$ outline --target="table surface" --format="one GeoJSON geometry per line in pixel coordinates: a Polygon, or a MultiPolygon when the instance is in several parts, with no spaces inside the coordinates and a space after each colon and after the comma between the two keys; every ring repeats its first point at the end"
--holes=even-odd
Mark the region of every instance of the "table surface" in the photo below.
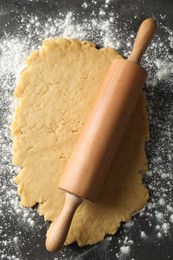
{"type": "MultiPolygon", "coordinates": [[[[135,215],[132,219],[134,224],[130,227],[123,224],[117,233],[113,236],[106,237],[104,241],[92,246],[88,246],[81,248],[75,243],[67,247],[63,247],[58,253],[50,253],[46,251],[44,244],[45,236],[48,223],[44,223],[43,218],[38,215],[35,209],[29,210],[25,209],[22,214],[28,214],[28,218],[35,220],[35,225],[32,229],[32,225],[28,228],[17,213],[13,213],[12,203],[3,199],[5,191],[8,194],[7,183],[15,173],[17,169],[11,170],[11,154],[9,150],[8,154],[3,153],[3,144],[6,148],[11,142],[7,129],[9,124],[6,123],[4,118],[9,110],[12,94],[15,84],[15,79],[16,75],[12,75],[8,83],[10,90],[8,94],[3,83],[6,78],[1,78],[0,97],[0,119],[1,133],[0,144],[2,148],[0,162],[1,175],[0,179],[2,187],[6,187],[1,191],[0,210],[0,245],[1,259],[61,259],[102,260],[115,259],[158,260],[173,259],[173,229],[172,196],[173,196],[171,179],[173,174],[172,160],[173,148],[172,138],[173,128],[173,90],[172,85],[173,79],[165,80],[159,79],[155,87],[148,82],[145,90],[147,95],[150,130],[151,134],[151,140],[147,145],[146,149],[149,160],[149,171],[144,178],[144,182],[149,189],[150,195],[149,205],[153,205],[159,199],[158,195],[161,187],[165,187],[164,192],[164,201],[166,201],[166,205],[162,205],[163,203],[151,210],[149,206],[144,212],[135,215]],[[159,239],[157,230],[164,224],[164,221],[158,221],[157,214],[159,212],[164,216],[170,232],[162,232],[162,236],[159,239]],[[120,247],[129,245],[130,249],[129,254],[120,254],[120,247]],[[9,96],[9,102],[4,102],[4,95],[9,96]],[[145,231],[146,237],[141,238],[141,231],[145,231]],[[164,179],[163,173],[167,174],[169,179],[164,179]],[[128,236],[128,243],[124,242],[128,236]],[[12,211],[8,211],[11,206],[12,211]]],[[[154,17],[161,26],[157,33],[160,40],[166,47],[172,60],[173,54],[173,50],[167,38],[173,30],[173,0],[167,0],[153,1],[145,0],[141,1],[125,0],[95,1],[65,0],[32,1],[20,0],[0,0],[0,19],[1,55],[3,55],[2,51],[9,40],[16,37],[22,41],[22,37],[28,39],[37,46],[41,43],[42,39],[40,35],[35,33],[33,28],[33,35],[26,25],[26,20],[22,17],[28,17],[37,16],[38,21],[49,21],[49,25],[56,19],[64,14],[71,12],[76,15],[74,22],[80,24],[94,11],[96,20],[100,16],[100,22],[109,18],[111,12],[116,14],[115,29],[115,33],[117,28],[123,34],[118,37],[125,37],[124,29],[124,24],[128,25],[128,30],[136,31],[141,21],[147,17],[154,17]]],[[[86,39],[95,41],[101,48],[103,44],[97,34],[97,27],[95,27],[94,32],[86,34],[86,39]]],[[[60,36],[63,31],[49,31],[48,36],[60,36]]],[[[165,49],[163,48],[162,54],[154,55],[155,58],[163,57],[165,49]]],[[[124,46],[120,44],[119,51],[125,54],[124,46]]],[[[146,67],[149,71],[153,69],[144,61],[146,67]]],[[[12,190],[16,191],[16,187],[8,185],[12,190]]],[[[3,72],[3,63],[0,62],[1,69],[3,72]]],[[[22,50],[15,50],[22,55],[22,50]]],[[[13,191],[13,198],[17,196],[13,191]]]]}

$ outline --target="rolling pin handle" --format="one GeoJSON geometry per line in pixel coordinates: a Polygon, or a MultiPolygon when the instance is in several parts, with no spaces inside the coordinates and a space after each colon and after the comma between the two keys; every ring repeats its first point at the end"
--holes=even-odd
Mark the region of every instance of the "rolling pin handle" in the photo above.
{"type": "Polygon", "coordinates": [[[50,228],[48,229],[46,241],[46,247],[48,251],[53,252],[57,251],[59,249],[63,246],[67,235],[75,212],[79,205],[82,203],[83,199],[80,198],[70,193],[66,193],[65,203],[63,208],[61,212],[57,218],[52,222],[50,228]]]}
{"type": "Polygon", "coordinates": [[[152,18],[148,18],[144,20],[139,28],[135,41],[132,51],[128,59],[128,60],[133,62],[137,64],[140,64],[140,62],[144,53],[152,40],[155,34],[157,27],[156,21],[152,18]]]}

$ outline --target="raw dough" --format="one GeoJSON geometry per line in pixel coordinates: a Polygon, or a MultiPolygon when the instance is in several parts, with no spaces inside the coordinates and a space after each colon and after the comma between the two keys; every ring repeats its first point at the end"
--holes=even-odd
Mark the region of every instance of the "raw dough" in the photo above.
{"type": "MultiPolygon", "coordinates": [[[[60,38],[45,40],[40,50],[32,52],[27,61],[27,67],[21,74],[14,94],[18,99],[18,106],[16,110],[12,126],[13,144],[13,162],[21,168],[15,180],[18,185],[18,193],[21,197],[21,206],[30,207],[38,203],[38,212],[44,216],[45,220],[52,220],[59,214],[64,202],[64,192],[58,189],[59,180],[71,153],[104,78],[113,59],[122,58],[113,48],[96,49],[95,44],[84,41],[83,42],[60,38]]],[[[146,103],[143,93],[134,112],[109,173],[95,205],[85,201],[78,209],[72,223],[66,242],[67,245],[76,240],[80,246],[96,243],[104,239],[105,234],[114,234],[120,226],[120,222],[129,220],[132,214],[144,206],[148,198],[148,192],[142,182],[142,175],[147,169],[147,161],[144,146],[149,137],[147,116],[145,107],[146,103]]]]}

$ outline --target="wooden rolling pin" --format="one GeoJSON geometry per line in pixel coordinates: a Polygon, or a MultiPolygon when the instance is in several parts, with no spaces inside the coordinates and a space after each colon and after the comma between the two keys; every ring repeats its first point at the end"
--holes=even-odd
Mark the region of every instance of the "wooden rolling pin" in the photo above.
{"type": "Polygon", "coordinates": [[[63,245],[69,230],[72,219],[77,207],[81,204],[84,199],[94,202],[97,196],[112,162],[123,134],[134,109],[146,80],[147,74],[144,68],[138,65],[140,62],[143,54],[154,36],[156,29],[156,22],[151,18],[144,20],[139,29],[132,52],[127,60],[116,60],[112,63],[102,87],[84,128],[74,150],[58,186],[67,192],[64,206],[60,214],[52,223],[47,233],[46,247],[48,251],[52,252],[60,249],[63,245]]]}

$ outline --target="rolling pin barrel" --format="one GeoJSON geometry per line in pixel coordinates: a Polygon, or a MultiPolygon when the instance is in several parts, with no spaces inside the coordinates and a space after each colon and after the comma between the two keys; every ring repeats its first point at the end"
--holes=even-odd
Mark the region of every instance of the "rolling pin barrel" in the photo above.
{"type": "Polygon", "coordinates": [[[129,120],[146,81],[147,73],[142,67],[130,61],[122,60],[115,60],[112,64],[100,91],[97,99],[79,139],[59,184],[59,188],[63,189],[84,199],[95,201],[113,159],[123,134],[129,120]]]}
{"type": "Polygon", "coordinates": [[[143,54],[154,36],[156,29],[156,22],[151,18],[147,18],[140,26],[132,52],[127,61],[121,60],[114,61],[111,66],[91,112],[85,126],[77,143],[63,175],[60,180],[59,187],[67,192],[64,207],[61,213],[52,223],[47,234],[46,246],[49,251],[55,251],[62,246],[66,238],[75,211],[84,199],[95,201],[114,157],[126,127],[141,93],[147,77],[147,73],[139,64],[143,54]]]}

